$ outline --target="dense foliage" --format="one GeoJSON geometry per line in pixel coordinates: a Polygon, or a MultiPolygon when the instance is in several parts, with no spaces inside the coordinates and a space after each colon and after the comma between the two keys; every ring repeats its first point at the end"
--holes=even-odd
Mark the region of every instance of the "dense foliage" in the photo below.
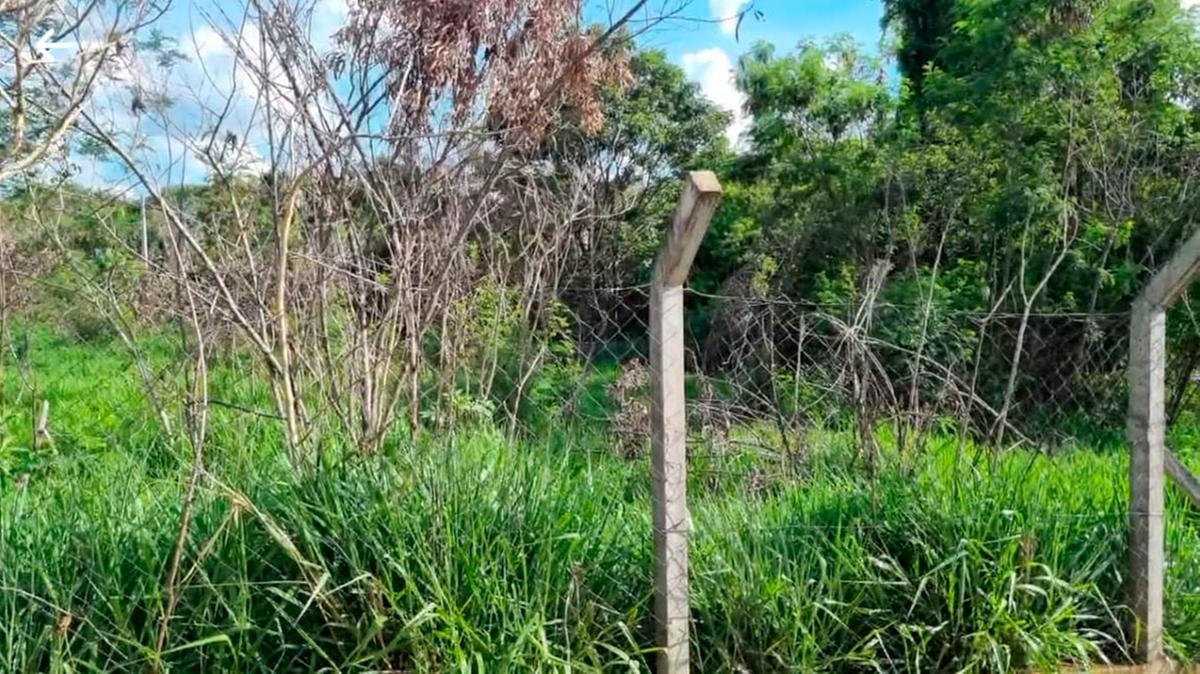
{"type": "Polygon", "coordinates": [[[824,45],[806,43],[782,56],[771,45],[757,45],[739,61],[737,79],[754,119],[747,153],[732,161],[725,173],[733,184],[713,247],[719,275],[735,263],[770,270],[776,289],[809,300],[831,280],[847,275],[859,282],[878,263],[888,264],[896,293],[914,295],[898,287],[932,280],[952,291],[948,299],[956,308],[1024,310],[1114,311],[1126,308],[1145,273],[1158,267],[1193,223],[1197,146],[1196,120],[1198,44],[1194,25],[1173,0],[1055,0],[959,2],[888,2],[890,24],[898,37],[899,87],[887,80],[887,67],[840,38],[824,45]]]}
{"type": "MultiPolygon", "coordinates": [[[[624,461],[610,452],[608,437],[560,427],[532,442],[516,442],[485,428],[392,441],[379,456],[327,466],[321,473],[296,473],[280,453],[281,431],[248,424],[233,407],[215,409],[208,469],[214,480],[197,505],[174,630],[160,655],[153,646],[165,597],[162,578],[181,510],[181,451],[135,417],[141,391],[119,344],[100,341],[81,346],[39,331],[29,335],[26,377],[55,400],[55,460],[37,465],[27,489],[0,491],[0,663],[5,671],[142,671],[156,666],[179,672],[443,671],[643,671],[653,645],[649,465],[624,461]]],[[[1120,454],[1094,446],[1051,458],[1020,450],[997,457],[950,436],[935,438],[915,462],[893,461],[872,481],[854,466],[846,433],[814,433],[812,474],[751,493],[745,486],[771,464],[755,452],[730,454],[718,473],[698,461],[692,483],[695,661],[700,671],[801,672],[996,672],[1123,656],[1121,582],[1125,556],[1126,465],[1120,454]]],[[[1195,654],[1200,646],[1200,529],[1184,501],[1173,493],[1168,502],[1168,621],[1175,655],[1195,654]]],[[[214,362],[213,395],[230,405],[253,406],[269,394],[240,375],[241,362],[214,362]]],[[[11,443],[0,447],[0,480],[30,437],[10,418],[11,443]]],[[[175,356],[165,342],[151,346],[163,363],[175,356]]]]}
{"type": "MultiPolygon", "coordinates": [[[[645,289],[687,170],[716,170],[726,192],[689,278],[687,378],[693,536],[694,659],[700,671],[1002,671],[1129,658],[1128,609],[1122,605],[1128,490],[1122,433],[1128,308],[1145,280],[1194,229],[1200,161],[1200,29],[1176,0],[885,0],[892,51],[873,55],[847,38],[748,47],[732,74],[752,123],[735,146],[724,137],[730,120],[663,52],[633,48],[627,26],[602,45],[579,27],[577,0],[501,0],[488,4],[409,0],[356,6],[329,63],[370,106],[394,103],[385,134],[349,108],[384,150],[339,153],[356,133],[294,117],[295,155],[278,150],[268,172],[216,170],[202,183],[165,187],[144,201],[86,190],[47,173],[5,181],[0,238],[0,671],[644,671],[653,649],[645,289]]],[[[1168,642],[1176,658],[1200,655],[1200,534],[1194,510],[1172,491],[1168,503],[1168,642]]],[[[1169,322],[1171,445],[1195,466],[1200,325],[1184,301],[1169,322]]],[[[284,11],[261,24],[290,36],[268,38],[310,57],[284,11]]],[[[281,100],[306,101],[317,79],[263,86],[281,100]]],[[[347,93],[331,85],[312,100],[347,93]]]]}

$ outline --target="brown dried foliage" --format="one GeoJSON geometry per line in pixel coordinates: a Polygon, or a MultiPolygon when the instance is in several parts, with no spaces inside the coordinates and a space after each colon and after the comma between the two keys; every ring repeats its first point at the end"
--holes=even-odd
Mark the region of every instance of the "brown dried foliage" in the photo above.
{"type": "Polygon", "coordinates": [[[428,130],[442,118],[457,127],[480,114],[508,140],[534,140],[548,132],[564,105],[579,111],[583,127],[596,132],[604,122],[598,91],[604,84],[627,85],[632,79],[628,59],[596,48],[597,38],[580,27],[581,0],[362,0],[352,11],[337,37],[346,59],[379,69],[394,103],[392,133],[414,133],[428,130]]]}

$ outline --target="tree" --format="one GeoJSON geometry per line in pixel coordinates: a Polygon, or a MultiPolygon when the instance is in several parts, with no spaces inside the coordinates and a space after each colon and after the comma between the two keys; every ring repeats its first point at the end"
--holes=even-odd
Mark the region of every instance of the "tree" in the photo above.
{"type": "Polygon", "coordinates": [[[898,30],[899,37],[896,52],[899,69],[909,90],[915,111],[923,118],[924,83],[927,70],[941,67],[941,47],[954,31],[959,11],[958,0],[888,0],[885,4],[885,23],[898,30]]]}
{"type": "Polygon", "coordinates": [[[962,166],[971,166],[971,198],[966,205],[967,220],[951,236],[951,257],[985,261],[995,295],[1010,287],[1009,302],[1072,309],[1116,309],[1129,305],[1139,268],[1152,266],[1192,224],[1181,199],[1190,199],[1197,139],[1189,106],[1196,100],[1195,66],[1199,55],[1193,27],[1170,0],[1116,0],[1108,2],[1025,0],[1021,2],[958,3],[954,30],[942,38],[924,70],[921,100],[907,99],[906,105],[922,107],[927,131],[916,147],[955,155],[962,166]]]}
{"type": "MultiPolygon", "coordinates": [[[[746,263],[773,268],[778,289],[800,296],[811,296],[816,278],[823,273],[836,273],[842,265],[888,253],[887,218],[891,216],[884,204],[887,147],[882,142],[891,123],[892,100],[882,79],[882,65],[876,60],[864,56],[848,38],[837,38],[824,45],[804,42],[794,54],[778,56],[771,45],[758,44],[738,61],[737,83],[746,95],[746,111],[753,115],[750,150],[731,171],[737,187],[731,188],[724,213],[713,224],[728,275],[746,263]]],[[[701,258],[707,267],[713,261],[701,258]]]]}
{"type": "MultiPolygon", "coordinates": [[[[578,122],[566,126],[544,141],[544,159],[553,163],[558,174],[564,175],[582,166],[592,184],[597,217],[585,223],[576,236],[581,250],[578,282],[604,287],[648,280],[653,260],[659,249],[666,222],[674,211],[680,178],[689,170],[718,166],[726,162],[731,153],[724,132],[730,116],[705,98],[696,83],[689,81],[683,71],[658,50],[638,51],[628,57],[633,78],[627,87],[609,87],[602,92],[606,123],[598,133],[591,133],[578,122]]],[[[631,43],[618,39],[613,49],[631,51],[631,43]]]]}
{"type": "Polygon", "coordinates": [[[23,171],[39,168],[54,153],[65,154],[74,125],[95,90],[106,81],[110,70],[123,53],[134,48],[135,32],[159,10],[150,2],[55,2],[51,0],[0,0],[0,102],[0,184],[23,171]]]}

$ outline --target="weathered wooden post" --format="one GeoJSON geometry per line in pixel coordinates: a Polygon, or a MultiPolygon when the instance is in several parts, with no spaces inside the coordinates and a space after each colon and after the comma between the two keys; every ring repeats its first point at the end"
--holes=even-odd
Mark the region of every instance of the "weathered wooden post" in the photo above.
{"type": "Polygon", "coordinates": [[[1200,269],[1200,234],[1198,230],[1181,248],[1165,267],[1156,274],[1135,302],[1131,317],[1130,358],[1128,371],[1129,405],[1127,429],[1131,455],[1130,556],[1129,599],[1136,621],[1133,631],[1138,656],[1143,662],[1155,663],[1163,659],[1164,509],[1164,468],[1170,464],[1170,474],[1183,489],[1196,482],[1183,466],[1171,456],[1165,445],[1165,425],[1166,310],[1187,288],[1200,269]]]}
{"type": "Polygon", "coordinates": [[[652,383],[652,433],[653,519],[655,542],[655,616],[659,651],[656,671],[660,674],[687,674],[689,670],[689,637],[688,538],[690,522],[686,499],[686,424],[684,350],[684,283],[699,246],[721,197],[721,187],[713,172],[689,173],[666,243],[656,263],[650,299],[650,359],[652,383]]]}

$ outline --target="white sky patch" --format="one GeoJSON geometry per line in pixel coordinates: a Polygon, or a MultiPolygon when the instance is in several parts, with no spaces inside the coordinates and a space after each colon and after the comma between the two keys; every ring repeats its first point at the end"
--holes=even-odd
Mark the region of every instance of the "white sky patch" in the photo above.
{"type": "Polygon", "coordinates": [[[750,124],[750,120],[743,110],[745,98],[734,82],[734,66],[728,54],[721,48],[714,47],[700,51],[684,54],[682,58],[682,66],[688,77],[698,83],[704,95],[717,106],[731,113],[733,119],[726,131],[732,145],[738,146],[739,140],[750,124]]]}
{"type": "MultiPolygon", "coordinates": [[[[203,26],[192,32],[191,46],[194,46],[195,55],[200,58],[204,58],[215,55],[230,53],[229,47],[222,36],[210,26],[203,26]]],[[[183,48],[186,52],[189,45],[185,44],[183,48]]]]}
{"type": "Polygon", "coordinates": [[[350,8],[347,0],[319,0],[314,7],[311,28],[311,38],[318,50],[324,50],[332,46],[333,35],[345,24],[350,8]]]}
{"type": "Polygon", "coordinates": [[[71,178],[73,182],[88,189],[108,194],[116,198],[129,198],[131,194],[136,193],[136,186],[131,185],[129,180],[114,179],[106,173],[107,165],[93,158],[80,159],[76,158],[73,162],[75,171],[71,178]]]}
{"type": "MultiPolygon", "coordinates": [[[[334,119],[328,93],[302,85],[301,92],[313,91],[297,100],[285,78],[283,62],[269,45],[264,45],[254,22],[241,23],[241,0],[209,0],[208,12],[194,6],[207,0],[194,0],[193,12],[178,12],[162,23],[163,33],[177,38],[163,46],[179,50],[186,57],[171,64],[159,61],[157,52],[138,48],[131,36],[122,50],[110,53],[84,111],[111,135],[159,185],[203,181],[214,163],[231,171],[254,173],[268,169],[268,124],[276,129],[275,139],[283,138],[301,104],[317,119],[334,119]],[[204,152],[215,134],[211,157],[204,152]],[[266,117],[267,101],[271,104],[272,116],[266,117]]],[[[74,146],[60,153],[76,167],[76,182],[107,191],[129,190],[129,172],[112,156],[96,158],[74,146]]],[[[301,18],[315,50],[322,55],[334,46],[332,38],[359,0],[313,0],[311,15],[301,18]]],[[[103,45],[108,24],[97,20],[97,26],[82,25],[53,56],[67,59],[103,45]]]]}
{"type": "MultiPolygon", "coordinates": [[[[749,4],[749,0],[709,0],[710,10],[712,18],[719,21],[719,25],[722,32],[732,35],[736,32],[739,13],[745,5],[749,4]]],[[[1200,2],[1200,0],[1191,0],[1193,1],[1200,2]]]]}

